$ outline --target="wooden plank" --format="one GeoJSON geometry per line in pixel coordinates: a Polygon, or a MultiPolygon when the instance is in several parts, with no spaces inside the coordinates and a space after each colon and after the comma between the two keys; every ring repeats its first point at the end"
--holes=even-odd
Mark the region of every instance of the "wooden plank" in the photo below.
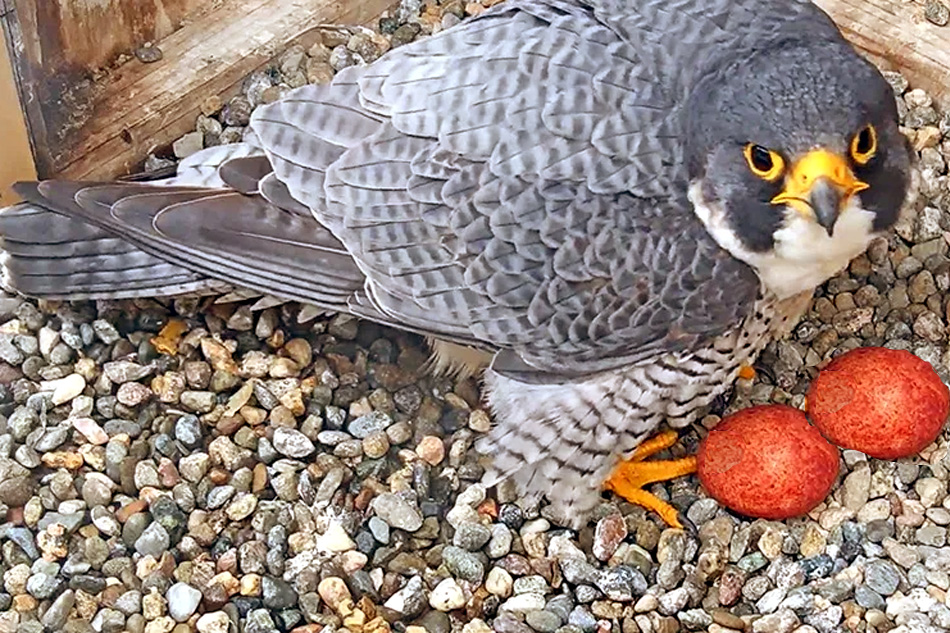
{"type": "Polygon", "coordinates": [[[11,0],[12,7],[19,17],[23,33],[24,45],[32,63],[54,72],[66,70],[92,70],[110,65],[119,54],[127,53],[147,42],[165,37],[181,26],[184,21],[206,11],[212,3],[202,0],[11,0]]]}
{"type": "Polygon", "coordinates": [[[19,180],[35,179],[36,174],[24,118],[17,92],[12,71],[12,67],[3,33],[0,30],[0,138],[4,139],[3,160],[0,160],[0,207],[8,206],[17,200],[10,186],[19,180]]]}
{"type": "Polygon", "coordinates": [[[914,87],[924,88],[938,102],[950,106],[950,26],[938,26],[926,20],[923,15],[924,3],[905,0],[813,0],[833,18],[847,38],[870,59],[885,69],[900,71],[914,87]]]}
{"type": "Polygon", "coordinates": [[[208,11],[221,0],[19,0],[0,0],[2,25],[12,47],[15,75],[32,140],[35,159],[40,172],[46,175],[58,162],[59,150],[77,136],[88,117],[97,85],[91,78],[144,43],[167,36],[187,19],[208,11]]]}
{"type": "Polygon", "coordinates": [[[282,50],[295,41],[316,41],[319,27],[330,24],[368,24],[394,4],[394,0],[356,0],[348,3],[337,0],[219,0],[212,10],[154,44],[163,52],[163,60],[146,65],[133,59],[98,80],[79,79],[68,87],[68,98],[58,97],[55,109],[47,107],[34,82],[21,81],[21,89],[30,121],[41,177],[106,178],[124,174],[136,168],[147,153],[165,145],[192,129],[202,101],[213,94],[226,98],[238,91],[241,82],[248,74],[267,65],[282,50]]]}

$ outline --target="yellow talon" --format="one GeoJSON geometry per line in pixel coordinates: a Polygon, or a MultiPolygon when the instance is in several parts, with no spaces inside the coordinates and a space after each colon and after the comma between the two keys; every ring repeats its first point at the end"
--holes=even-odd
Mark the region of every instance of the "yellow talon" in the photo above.
{"type": "Polygon", "coordinates": [[[677,510],[668,504],[642,488],[647,485],[696,472],[696,460],[693,456],[675,460],[647,462],[643,460],[673,445],[678,438],[674,431],[666,431],[646,440],[638,446],[629,460],[620,463],[604,483],[604,487],[631,502],[656,512],[667,524],[674,528],[683,529],[677,510]]]}
{"type": "Polygon", "coordinates": [[[744,365],[739,368],[738,377],[745,380],[751,380],[755,378],[756,372],[753,366],[749,365],[744,365]]]}

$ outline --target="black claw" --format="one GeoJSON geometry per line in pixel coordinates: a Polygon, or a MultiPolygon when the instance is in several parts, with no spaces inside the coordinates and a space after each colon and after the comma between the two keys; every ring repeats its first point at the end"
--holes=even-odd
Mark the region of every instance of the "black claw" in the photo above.
{"type": "Polygon", "coordinates": [[[710,415],[711,414],[722,417],[726,411],[735,399],[736,393],[734,388],[731,388],[714,398],[709,408],[710,415]]]}
{"type": "Polygon", "coordinates": [[[754,370],[763,377],[767,378],[770,384],[776,384],[776,376],[771,365],[760,362],[756,362],[753,366],[754,370]]]}

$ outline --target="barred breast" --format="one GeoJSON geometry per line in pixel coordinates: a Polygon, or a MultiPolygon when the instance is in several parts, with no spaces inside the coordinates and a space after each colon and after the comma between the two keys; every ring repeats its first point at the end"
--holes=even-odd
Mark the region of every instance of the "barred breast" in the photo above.
{"type": "Polygon", "coordinates": [[[485,377],[488,396],[497,424],[477,448],[492,458],[485,482],[488,486],[512,477],[521,492],[530,496],[545,495],[567,523],[580,526],[599,501],[600,486],[618,462],[663,424],[680,429],[697,419],[721,393],[731,387],[742,365],[750,365],[771,340],[787,335],[802,316],[813,293],[809,292],[781,301],[766,292],[757,300],[754,312],[734,330],[713,340],[710,346],[680,354],[667,354],[619,371],[597,375],[578,383],[537,385],[520,383],[488,370],[485,377]]]}

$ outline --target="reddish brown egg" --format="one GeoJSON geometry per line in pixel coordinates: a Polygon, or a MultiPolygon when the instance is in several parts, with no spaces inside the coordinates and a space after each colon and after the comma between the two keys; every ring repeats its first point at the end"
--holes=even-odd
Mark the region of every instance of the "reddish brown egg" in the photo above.
{"type": "Polygon", "coordinates": [[[726,506],[744,515],[777,520],[807,513],[826,497],[836,478],[839,466],[839,452],[808,421],[803,411],[785,405],[765,405],[745,409],[723,419],[709,434],[697,452],[697,470],[701,482],[710,495],[726,506]]]}
{"type": "Polygon", "coordinates": [[[867,347],[853,350],[834,359],[813,381],[807,396],[807,411],[815,426],[832,442],[840,447],[854,449],[880,459],[894,459],[915,454],[932,442],[940,432],[950,411],[950,392],[929,363],[909,352],[878,347],[867,347]]]}

